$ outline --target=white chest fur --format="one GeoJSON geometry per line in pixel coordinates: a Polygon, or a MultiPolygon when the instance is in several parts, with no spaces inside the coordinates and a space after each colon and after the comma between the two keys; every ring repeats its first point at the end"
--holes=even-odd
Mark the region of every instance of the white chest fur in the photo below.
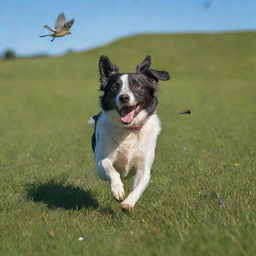
{"type": "Polygon", "coordinates": [[[98,121],[96,129],[96,146],[95,150],[96,160],[97,163],[103,159],[108,158],[113,164],[117,172],[119,172],[121,176],[127,176],[130,170],[136,170],[140,168],[140,166],[150,165],[150,169],[153,161],[157,137],[161,129],[160,126],[160,122],[156,114],[154,114],[147,118],[144,124],[140,130],[130,130],[122,126],[117,124],[111,120],[112,111],[106,112],[103,111],[98,121]]]}

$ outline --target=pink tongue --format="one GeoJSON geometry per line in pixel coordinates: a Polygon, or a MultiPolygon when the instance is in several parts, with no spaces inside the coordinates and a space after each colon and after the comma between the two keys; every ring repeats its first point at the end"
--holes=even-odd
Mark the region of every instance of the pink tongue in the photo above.
{"type": "Polygon", "coordinates": [[[135,109],[131,111],[124,109],[122,109],[121,114],[121,120],[125,123],[130,123],[133,119],[135,113],[135,109]]]}

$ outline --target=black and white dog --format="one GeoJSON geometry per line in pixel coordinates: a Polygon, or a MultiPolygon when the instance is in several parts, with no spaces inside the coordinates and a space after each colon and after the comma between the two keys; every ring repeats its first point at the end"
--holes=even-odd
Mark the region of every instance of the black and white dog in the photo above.
{"type": "Polygon", "coordinates": [[[101,56],[99,62],[100,81],[101,83],[100,89],[104,93],[100,98],[100,102],[102,109],[100,113],[92,118],[89,123],[95,128],[92,138],[92,145],[96,158],[96,170],[97,174],[100,178],[109,182],[112,194],[117,201],[122,201],[121,208],[126,211],[131,211],[147,186],[150,180],[151,167],[153,163],[157,138],[161,129],[160,122],[156,113],[156,109],[158,102],[156,94],[159,80],[169,80],[169,74],[164,71],[158,71],[150,68],[152,58],[148,56],[137,66],[136,73],[119,73],[118,67],[112,63],[107,56],[101,56]],[[133,176],[132,190],[124,201],[124,189],[121,177],[125,177],[129,174],[133,176]]]}

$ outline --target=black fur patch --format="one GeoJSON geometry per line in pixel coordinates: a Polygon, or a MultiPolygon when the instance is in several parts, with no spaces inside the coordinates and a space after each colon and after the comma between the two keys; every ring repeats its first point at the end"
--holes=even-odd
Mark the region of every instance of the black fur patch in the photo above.
{"type": "Polygon", "coordinates": [[[94,132],[91,139],[91,143],[93,152],[95,152],[96,142],[96,135],[95,135],[97,123],[99,118],[101,114],[101,111],[100,113],[92,117],[94,120],[95,121],[94,132]]]}
{"type": "Polygon", "coordinates": [[[100,104],[103,110],[107,111],[110,110],[116,109],[115,97],[116,97],[121,89],[122,85],[122,82],[120,78],[121,76],[121,74],[113,74],[109,79],[107,84],[103,89],[104,93],[103,96],[100,97],[100,104]]]}

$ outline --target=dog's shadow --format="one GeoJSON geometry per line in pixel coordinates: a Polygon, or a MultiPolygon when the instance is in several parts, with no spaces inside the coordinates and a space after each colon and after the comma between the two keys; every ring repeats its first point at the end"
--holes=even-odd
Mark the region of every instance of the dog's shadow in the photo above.
{"type": "Polygon", "coordinates": [[[49,181],[45,183],[33,184],[29,184],[27,187],[27,198],[35,202],[41,202],[47,205],[48,209],[53,209],[60,208],[68,210],[92,209],[96,209],[99,205],[97,201],[90,190],[86,190],[70,185],[65,185],[61,182],[49,181]]]}

